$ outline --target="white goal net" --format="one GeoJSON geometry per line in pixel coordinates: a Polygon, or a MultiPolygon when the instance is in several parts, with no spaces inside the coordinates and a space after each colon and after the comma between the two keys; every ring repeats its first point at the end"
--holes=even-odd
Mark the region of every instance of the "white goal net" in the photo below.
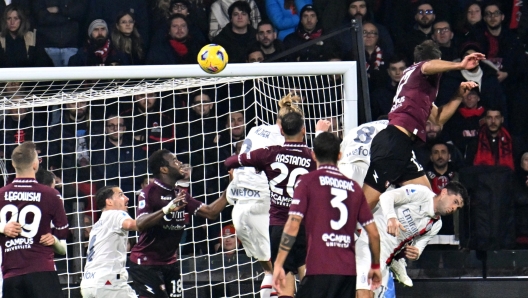
{"type": "MultiPolygon", "coordinates": [[[[39,69],[11,69],[0,74],[0,109],[1,149],[0,170],[5,185],[15,177],[10,158],[12,150],[22,141],[34,141],[37,145],[42,168],[51,170],[60,180],[57,189],[62,193],[70,227],[67,256],[56,258],[56,266],[67,297],[79,297],[79,284],[82,277],[90,228],[99,217],[93,198],[97,189],[104,185],[119,185],[130,199],[129,212],[134,218],[137,193],[149,180],[147,157],[157,149],[164,148],[174,152],[183,163],[188,164],[188,178],[178,182],[181,187],[186,187],[195,199],[208,203],[218,198],[228,184],[227,172],[222,162],[237,151],[237,145],[254,125],[275,123],[279,98],[291,92],[301,96],[306,119],[307,143],[311,146],[317,119],[332,120],[334,133],[342,135],[357,125],[356,63],[352,62],[328,62],[324,63],[296,63],[230,64],[220,75],[207,75],[196,66],[51,68],[39,69]]],[[[229,229],[232,207],[227,207],[216,222],[190,216],[179,249],[179,259],[183,283],[166,289],[169,294],[183,291],[184,297],[258,297],[263,270],[256,261],[247,257],[241,244],[221,236],[229,229]]],[[[134,245],[137,235],[130,232],[130,246],[134,245]]]]}

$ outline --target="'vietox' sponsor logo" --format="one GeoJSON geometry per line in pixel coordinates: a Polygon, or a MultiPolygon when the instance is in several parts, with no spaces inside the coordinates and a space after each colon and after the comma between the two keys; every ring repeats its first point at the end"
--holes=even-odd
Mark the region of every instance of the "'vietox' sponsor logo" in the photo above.
{"type": "Polygon", "coordinates": [[[238,188],[234,189],[231,189],[231,195],[233,196],[240,197],[259,198],[260,198],[260,191],[253,190],[245,188],[238,188]]]}

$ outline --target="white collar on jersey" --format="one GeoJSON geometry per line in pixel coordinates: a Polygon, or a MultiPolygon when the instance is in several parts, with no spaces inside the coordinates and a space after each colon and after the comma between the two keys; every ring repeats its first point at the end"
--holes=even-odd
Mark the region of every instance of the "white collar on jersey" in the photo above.
{"type": "Polygon", "coordinates": [[[322,169],[335,170],[339,171],[340,170],[336,167],[338,166],[330,165],[326,164],[328,165],[322,165],[318,167],[318,169],[322,169]]]}
{"type": "Polygon", "coordinates": [[[13,183],[38,183],[38,181],[36,179],[32,178],[15,178],[13,181],[13,183]]]}
{"type": "Polygon", "coordinates": [[[295,147],[299,148],[303,147],[307,147],[308,146],[304,143],[298,142],[285,142],[283,146],[284,147],[295,147]]]}
{"type": "Polygon", "coordinates": [[[172,187],[172,189],[163,184],[162,182],[157,180],[156,178],[154,181],[155,184],[164,189],[170,191],[174,189],[172,187]]]}

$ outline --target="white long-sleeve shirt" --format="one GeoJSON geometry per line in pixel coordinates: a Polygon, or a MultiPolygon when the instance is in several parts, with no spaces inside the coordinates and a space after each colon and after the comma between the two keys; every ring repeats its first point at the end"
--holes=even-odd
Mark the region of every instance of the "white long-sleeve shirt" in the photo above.
{"type": "Polygon", "coordinates": [[[442,225],[440,216],[435,215],[433,198],[436,194],[428,188],[421,185],[407,185],[400,188],[388,191],[382,194],[378,204],[373,211],[375,221],[380,235],[381,253],[381,261],[389,264],[394,256],[398,253],[408,244],[417,247],[421,254],[423,250],[432,237],[438,233],[442,225]],[[389,218],[396,218],[402,224],[406,231],[400,230],[398,236],[395,237],[387,233],[387,223],[389,218]]]}

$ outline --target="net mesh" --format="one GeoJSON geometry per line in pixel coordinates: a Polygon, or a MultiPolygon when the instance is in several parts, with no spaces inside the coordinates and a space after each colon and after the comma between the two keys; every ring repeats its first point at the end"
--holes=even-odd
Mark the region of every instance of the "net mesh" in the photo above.
{"type": "MultiPolygon", "coordinates": [[[[67,255],[56,259],[57,269],[67,297],[77,297],[83,270],[90,228],[100,215],[95,209],[93,197],[99,187],[112,184],[120,186],[129,198],[129,212],[134,217],[138,191],[153,177],[148,175],[147,162],[148,155],[161,147],[176,153],[179,159],[188,166],[188,176],[177,184],[187,189],[195,199],[208,203],[218,198],[228,184],[228,176],[223,164],[224,159],[235,153],[246,132],[255,125],[276,123],[279,98],[289,93],[301,95],[307,130],[307,144],[311,146],[316,120],[323,118],[332,120],[335,133],[342,133],[343,101],[342,75],[239,77],[135,80],[101,80],[5,83],[1,89],[0,103],[3,158],[0,162],[0,170],[6,184],[14,178],[14,170],[10,160],[11,152],[18,143],[31,140],[37,144],[42,167],[49,169],[58,177],[57,189],[62,193],[70,227],[67,255]]],[[[179,260],[183,280],[166,289],[169,294],[183,291],[185,297],[258,297],[263,271],[259,264],[246,256],[239,242],[234,250],[221,237],[221,229],[231,222],[231,207],[227,207],[216,222],[190,216],[179,248],[179,260]]],[[[130,233],[130,246],[134,245],[138,235],[130,233]]]]}

